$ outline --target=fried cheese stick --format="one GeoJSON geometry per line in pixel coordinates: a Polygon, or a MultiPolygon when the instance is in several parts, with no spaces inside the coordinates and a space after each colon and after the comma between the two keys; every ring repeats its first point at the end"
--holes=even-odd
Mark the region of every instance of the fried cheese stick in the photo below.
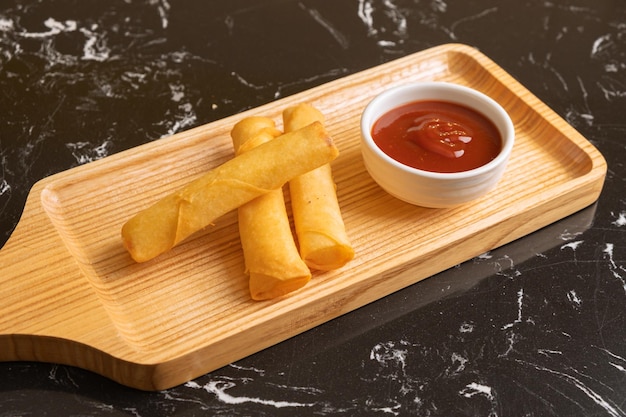
{"type": "MultiPolygon", "coordinates": [[[[237,208],[240,238],[244,254],[246,272],[249,276],[249,286],[251,298],[255,300],[272,299],[294,291],[306,285],[311,277],[311,272],[300,256],[292,234],[282,189],[275,189],[237,208]]],[[[249,151],[255,147],[273,139],[282,133],[275,128],[274,120],[264,117],[248,117],[237,123],[230,132],[237,154],[249,151]]]]}
{"type": "Polygon", "coordinates": [[[211,224],[215,219],[263,194],[281,187],[291,179],[331,161],[338,155],[338,150],[322,125],[318,123],[296,131],[290,132],[239,155],[206,173],[179,190],[167,196],[134,216],[123,225],[121,234],[124,246],[136,262],[144,262],[152,259],[170,249],[194,233],[211,224]]]}
{"type": "MultiPolygon", "coordinates": [[[[294,221],[302,258],[310,268],[320,270],[329,270],[341,267],[354,258],[354,250],[348,238],[336,194],[336,186],[332,177],[331,164],[325,164],[320,167],[299,176],[289,181],[289,187],[294,221]]],[[[324,118],[321,112],[312,105],[304,103],[283,110],[283,121],[285,132],[291,132],[313,123],[324,123],[324,118]]]]}

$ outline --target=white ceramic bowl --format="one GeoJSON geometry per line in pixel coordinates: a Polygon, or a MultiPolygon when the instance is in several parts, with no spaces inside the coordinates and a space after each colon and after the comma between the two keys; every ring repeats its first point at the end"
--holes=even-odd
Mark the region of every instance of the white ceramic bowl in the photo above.
{"type": "Polygon", "coordinates": [[[372,178],[388,193],[402,200],[415,205],[437,208],[456,206],[477,199],[494,188],[504,173],[514,142],[515,135],[513,123],[505,110],[494,100],[482,93],[470,88],[450,83],[438,82],[424,82],[405,85],[389,89],[375,97],[366,107],[361,118],[361,150],[365,165],[372,178]],[[383,152],[375,143],[371,134],[372,126],[382,115],[399,106],[418,100],[434,100],[445,101],[463,105],[481,113],[492,121],[498,129],[502,139],[502,148],[497,157],[486,164],[472,170],[450,173],[431,172],[410,167],[397,161],[383,152]]]}

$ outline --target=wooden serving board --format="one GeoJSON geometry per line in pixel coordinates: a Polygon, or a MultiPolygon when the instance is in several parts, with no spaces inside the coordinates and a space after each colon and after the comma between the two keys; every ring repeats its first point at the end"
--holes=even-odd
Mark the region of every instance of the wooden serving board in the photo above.
{"type": "Polygon", "coordinates": [[[471,47],[449,43],[358,73],[287,98],[45,178],[32,187],[20,223],[0,253],[0,361],[47,361],[85,368],[132,387],[149,390],[169,388],[237,360],[357,308],[457,264],[527,234],[590,205],[598,198],[606,172],[606,161],[588,141],[492,61],[471,47]],[[312,281],[302,290],[280,299],[260,302],[250,300],[234,211],[171,251],[145,264],[135,264],[121,246],[120,227],[132,214],[234,156],[229,131],[235,122],[249,115],[271,116],[281,125],[280,114],[285,107],[301,102],[311,102],[327,116],[327,127],[342,152],[332,165],[345,222],[356,252],[356,258],[341,270],[314,274],[312,281]],[[442,80],[470,86],[491,96],[510,113],[518,134],[507,172],[495,191],[475,202],[453,209],[427,209],[409,205],[388,195],[374,183],[364,169],[359,148],[359,116],[369,100],[385,89],[405,82],[442,80]]]}

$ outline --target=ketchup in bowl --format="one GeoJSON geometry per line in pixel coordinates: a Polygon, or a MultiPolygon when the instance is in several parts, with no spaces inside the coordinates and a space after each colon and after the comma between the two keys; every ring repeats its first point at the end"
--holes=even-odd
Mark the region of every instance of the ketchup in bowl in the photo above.
{"type": "Polygon", "coordinates": [[[515,129],[511,118],[500,104],[487,95],[472,88],[452,83],[432,81],[411,83],[391,87],[374,96],[365,107],[360,119],[361,151],[365,168],[375,182],[387,193],[404,201],[419,206],[433,208],[453,207],[478,199],[494,189],[505,171],[515,140],[515,129]]]}
{"type": "Polygon", "coordinates": [[[482,114],[468,107],[450,102],[434,100],[419,100],[395,108],[382,115],[374,124],[371,131],[372,138],[378,147],[385,153],[402,164],[425,171],[447,173],[468,171],[486,164],[495,159],[502,149],[502,139],[498,130],[494,123],[482,114]]]}

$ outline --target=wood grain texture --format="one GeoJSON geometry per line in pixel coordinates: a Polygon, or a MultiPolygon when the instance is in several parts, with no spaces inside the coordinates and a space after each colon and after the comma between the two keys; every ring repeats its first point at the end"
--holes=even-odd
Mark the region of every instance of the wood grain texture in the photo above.
{"type": "Polygon", "coordinates": [[[126,385],[145,390],[162,389],[177,385],[272,345],[542,227],[586,207],[598,198],[606,173],[606,162],[596,149],[575,130],[487,57],[466,45],[450,44],[432,48],[240,114],[166,138],[49,177],[37,183],[31,191],[20,223],[0,253],[0,299],[0,361],[31,360],[68,364],[91,370],[126,385]],[[229,213],[173,250],[143,265],[133,262],[120,243],[120,227],[131,215],[233,156],[229,132],[235,122],[249,115],[273,117],[279,126],[282,109],[300,102],[311,102],[327,116],[326,126],[341,152],[332,165],[346,227],[356,253],[355,259],[340,270],[315,274],[306,288],[283,298],[260,302],[250,300],[235,212],[229,213]],[[365,172],[359,149],[359,117],[368,101],[386,88],[410,81],[450,81],[480,90],[495,99],[510,113],[518,133],[509,166],[497,189],[478,201],[452,209],[426,209],[405,204],[382,191],[365,172]]]}

